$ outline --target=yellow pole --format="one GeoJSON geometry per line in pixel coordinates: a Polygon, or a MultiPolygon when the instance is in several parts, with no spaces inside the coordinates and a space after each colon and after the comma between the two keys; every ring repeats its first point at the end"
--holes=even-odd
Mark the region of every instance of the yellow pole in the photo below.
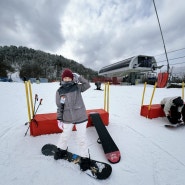
{"type": "Polygon", "coordinates": [[[109,112],[109,89],[110,91],[109,85],[109,81],[107,85],[108,86],[107,89],[108,89],[107,92],[108,90],[107,95],[107,112],[109,112]]]}
{"type": "Polygon", "coordinates": [[[107,102],[106,103],[107,91],[107,84],[105,82],[104,95],[104,110],[106,110],[107,102]]]}
{"type": "Polygon", "coordinates": [[[34,115],[34,111],[33,108],[34,110],[33,105],[32,91],[30,79],[28,82],[29,92],[30,103],[31,113],[32,114],[31,117],[32,119],[34,115]]]}
{"type": "Polygon", "coordinates": [[[184,101],[184,82],[182,82],[182,98],[184,101]]]}
{"type": "Polygon", "coordinates": [[[144,88],[142,97],[142,101],[141,106],[143,105],[145,92],[146,88],[146,86],[147,82],[144,83],[144,88]]]}
{"type": "Polygon", "coordinates": [[[154,94],[157,84],[157,82],[155,82],[155,83],[152,95],[150,100],[150,104],[149,105],[148,110],[150,110],[153,98],[154,94]]]}
{"type": "Polygon", "coordinates": [[[30,107],[29,96],[28,87],[28,83],[29,82],[25,81],[25,85],[26,97],[27,105],[28,115],[28,119],[30,123],[31,120],[30,107]]]}

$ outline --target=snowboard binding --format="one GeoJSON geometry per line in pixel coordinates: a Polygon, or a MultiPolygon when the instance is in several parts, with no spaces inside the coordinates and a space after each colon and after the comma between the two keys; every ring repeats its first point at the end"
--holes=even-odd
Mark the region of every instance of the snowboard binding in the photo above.
{"type": "Polygon", "coordinates": [[[88,158],[84,157],[81,157],[81,160],[79,166],[80,164],[80,169],[81,171],[85,171],[89,169],[93,169],[96,170],[97,169],[98,171],[98,166],[96,164],[92,159],[91,161],[90,154],[89,152],[89,157],[88,158]]]}
{"type": "Polygon", "coordinates": [[[57,148],[56,152],[55,150],[54,158],[55,160],[62,159],[66,158],[67,156],[67,154],[68,150],[67,152],[68,147],[66,150],[63,150],[59,148],[57,148]]]}

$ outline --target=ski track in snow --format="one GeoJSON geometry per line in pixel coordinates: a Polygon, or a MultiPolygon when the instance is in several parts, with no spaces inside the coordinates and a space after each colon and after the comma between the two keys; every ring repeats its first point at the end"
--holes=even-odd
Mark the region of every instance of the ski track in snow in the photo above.
{"type": "Polygon", "coordinates": [[[150,151],[152,162],[153,176],[153,180],[155,185],[161,184],[162,185],[164,183],[159,183],[160,181],[161,176],[161,172],[159,171],[160,165],[158,164],[161,160],[161,157],[158,156],[164,156],[162,157],[168,158],[170,159],[172,163],[179,163],[182,167],[183,171],[185,171],[185,164],[180,160],[175,156],[173,154],[166,150],[158,144],[150,138],[147,136],[146,136],[140,132],[139,132],[130,126],[126,125],[122,126],[125,127],[132,131],[143,138],[146,141],[142,142],[146,144],[144,145],[147,146],[148,150],[149,151],[150,151]]]}
{"type": "MultiPolygon", "coordinates": [[[[178,159],[178,155],[177,157],[172,153],[167,150],[164,149],[160,144],[160,142],[158,143],[151,138],[141,132],[137,130],[131,126],[127,124],[121,125],[117,124],[113,122],[111,126],[108,127],[108,129],[111,129],[111,127],[119,128],[119,130],[129,130],[129,132],[133,132],[135,136],[138,135],[138,137],[143,138],[143,143],[147,149],[148,153],[148,157],[150,154],[151,161],[152,161],[151,165],[153,170],[152,174],[153,181],[155,185],[161,184],[162,185],[164,183],[160,183],[162,176],[160,171],[161,165],[159,165],[161,160],[161,157],[159,156],[163,156],[165,158],[169,158],[169,162],[170,161],[173,163],[181,165],[181,169],[184,170],[185,165],[184,164],[181,160],[178,159]]],[[[136,177],[138,172],[132,169],[125,169],[123,168],[124,171],[129,173],[131,174],[135,174],[136,177]]],[[[143,184],[143,182],[137,182],[137,184],[143,184]]],[[[165,129],[163,125],[162,129],[165,129]]]]}
{"type": "Polygon", "coordinates": [[[130,129],[144,138],[146,138],[147,141],[154,145],[162,151],[174,159],[180,164],[185,167],[185,164],[180,161],[179,159],[169,152],[165,150],[158,144],[149,138],[144,135],[133,128],[127,125],[126,127],[130,129]]]}

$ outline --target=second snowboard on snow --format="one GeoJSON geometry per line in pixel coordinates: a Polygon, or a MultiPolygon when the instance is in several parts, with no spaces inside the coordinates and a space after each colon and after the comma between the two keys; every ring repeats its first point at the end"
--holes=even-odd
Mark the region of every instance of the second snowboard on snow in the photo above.
{"type": "Polygon", "coordinates": [[[105,155],[109,162],[114,163],[118,163],[120,161],[121,155],[119,150],[117,146],[109,133],[104,124],[99,114],[99,113],[94,112],[96,113],[90,113],[90,116],[98,134],[100,142],[102,145],[105,155]]]}

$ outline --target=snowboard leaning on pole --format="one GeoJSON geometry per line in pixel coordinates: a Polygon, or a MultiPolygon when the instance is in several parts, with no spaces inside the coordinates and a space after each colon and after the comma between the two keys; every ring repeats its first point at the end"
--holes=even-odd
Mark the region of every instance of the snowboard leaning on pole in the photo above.
{"type": "MultiPolygon", "coordinates": [[[[111,165],[107,164],[108,163],[101,162],[94,160],[90,159],[93,165],[89,167],[90,168],[85,171],[83,171],[83,172],[92,177],[96,179],[101,179],[99,180],[106,179],[111,175],[112,169],[111,165]]],[[[47,144],[43,146],[41,150],[42,154],[48,156],[54,156],[54,155],[57,150],[57,146],[52,144],[47,144]]],[[[72,153],[67,151],[67,153],[66,157],[61,160],[66,160],[75,164],[80,165],[81,160],[81,156],[72,153]]]]}
{"type": "Polygon", "coordinates": [[[99,143],[102,144],[102,145],[105,155],[109,162],[114,163],[118,163],[120,161],[121,155],[119,150],[117,146],[103,123],[103,122],[99,114],[99,113],[94,112],[96,113],[90,113],[90,116],[92,120],[93,124],[95,127],[99,137],[99,143]]]}

